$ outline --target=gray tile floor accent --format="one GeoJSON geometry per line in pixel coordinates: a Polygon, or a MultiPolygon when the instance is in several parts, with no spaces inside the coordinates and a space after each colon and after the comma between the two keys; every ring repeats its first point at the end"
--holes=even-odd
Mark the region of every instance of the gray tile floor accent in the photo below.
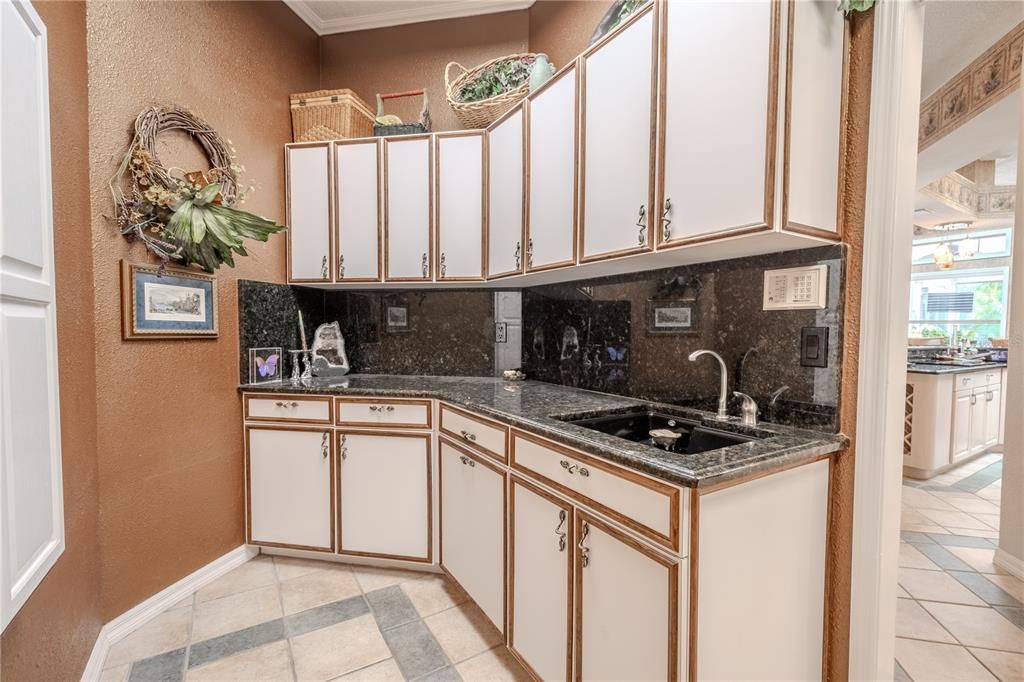
{"type": "Polygon", "coordinates": [[[138,661],[133,663],[128,678],[129,682],[180,682],[184,677],[184,669],[186,654],[186,648],[181,648],[138,661]]]}
{"type": "Polygon", "coordinates": [[[392,653],[399,668],[405,678],[411,680],[418,678],[450,666],[450,662],[431,632],[422,621],[417,620],[382,632],[384,639],[392,653]]]}
{"type": "Polygon", "coordinates": [[[992,607],[1008,620],[1022,630],[1024,630],[1024,608],[1010,606],[996,605],[992,607]]]}
{"type": "Polygon", "coordinates": [[[188,668],[193,668],[251,649],[285,638],[285,628],[283,619],[276,620],[263,623],[200,642],[191,645],[188,658],[188,668]]]}
{"type": "Polygon", "coordinates": [[[369,608],[363,596],[359,595],[344,600],[331,603],[310,609],[288,616],[284,619],[289,636],[296,636],[345,621],[365,614],[369,612],[369,608]]]}
{"type": "MultiPolygon", "coordinates": [[[[972,536],[931,533],[926,535],[935,542],[942,545],[951,546],[990,549],[997,546],[998,543],[988,538],[972,536]]],[[[907,540],[911,542],[918,542],[915,540],[907,540]]]]}
{"type": "Polygon", "coordinates": [[[950,489],[966,492],[975,493],[1001,478],[1002,474],[1002,461],[1000,460],[949,486],[950,489]]]}
{"type": "Polygon", "coordinates": [[[415,680],[414,682],[463,682],[461,677],[454,667],[449,666],[428,674],[415,680]]]}
{"type": "Polygon", "coordinates": [[[906,542],[918,544],[935,544],[935,541],[926,533],[915,531],[909,531],[903,530],[901,533],[901,539],[906,542]]]}
{"type": "Polygon", "coordinates": [[[1024,607],[1018,600],[980,573],[950,570],[946,572],[988,604],[995,606],[1024,607]]]}
{"type": "Polygon", "coordinates": [[[942,546],[936,543],[924,544],[918,544],[911,541],[911,544],[929,559],[931,560],[941,568],[948,571],[973,571],[974,569],[968,564],[942,546]]]}
{"type": "Polygon", "coordinates": [[[910,677],[898,662],[894,662],[894,682],[913,682],[910,677]]]}
{"type": "Polygon", "coordinates": [[[394,585],[365,594],[366,598],[373,611],[376,622],[382,631],[416,620],[421,618],[412,603],[398,585],[394,585]]]}

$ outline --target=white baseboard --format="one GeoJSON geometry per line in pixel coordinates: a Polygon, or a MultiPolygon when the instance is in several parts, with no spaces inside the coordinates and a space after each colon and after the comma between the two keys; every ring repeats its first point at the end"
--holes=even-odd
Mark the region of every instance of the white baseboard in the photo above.
{"type": "Polygon", "coordinates": [[[1010,554],[1001,548],[997,548],[994,556],[993,563],[999,567],[1009,572],[1019,579],[1024,580],[1024,560],[1010,554]]]}
{"type": "Polygon", "coordinates": [[[245,563],[258,554],[259,550],[244,544],[213,561],[156,594],[104,625],[97,638],[91,655],[81,678],[82,682],[96,682],[99,678],[109,648],[132,632],[164,611],[170,606],[233,569],[245,563]]]}

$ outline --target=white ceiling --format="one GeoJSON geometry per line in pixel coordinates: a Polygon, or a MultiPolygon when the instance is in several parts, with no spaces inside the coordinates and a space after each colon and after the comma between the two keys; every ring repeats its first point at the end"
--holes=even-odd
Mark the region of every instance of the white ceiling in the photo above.
{"type": "Polygon", "coordinates": [[[283,0],[287,5],[319,35],[324,35],[436,20],[488,14],[523,9],[532,5],[535,0],[283,0]]]}
{"type": "Polygon", "coordinates": [[[1024,19],[1024,3],[1019,0],[928,0],[925,7],[924,47],[922,69],[922,100],[931,94],[1024,19]]]}

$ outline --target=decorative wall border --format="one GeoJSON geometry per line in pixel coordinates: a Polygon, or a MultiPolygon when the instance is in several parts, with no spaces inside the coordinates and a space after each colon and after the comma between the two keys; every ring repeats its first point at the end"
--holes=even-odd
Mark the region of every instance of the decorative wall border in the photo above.
{"type": "Polygon", "coordinates": [[[925,192],[942,201],[982,219],[987,218],[1012,217],[1015,209],[1015,186],[997,185],[979,188],[974,182],[953,171],[923,188],[925,192]]]}
{"type": "Polygon", "coordinates": [[[1024,22],[1021,22],[975,60],[921,103],[918,137],[918,152],[923,150],[1000,100],[1019,86],[1024,50],[1024,22]]]}

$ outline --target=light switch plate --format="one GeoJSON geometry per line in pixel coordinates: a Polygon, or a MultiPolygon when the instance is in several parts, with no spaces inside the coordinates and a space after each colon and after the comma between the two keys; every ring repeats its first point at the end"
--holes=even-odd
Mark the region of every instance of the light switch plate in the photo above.
{"type": "Polygon", "coordinates": [[[824,309],[827,304],[827,290],[828,268],[827,263],[805,267],[771,270],[766,271],[764,275],[763,310],[781,310],[824,309]]]}
{"type": "Polygon", "coordinates": [[[495,343],[507,343],[507,322],[496,322],[495,325],[495,343]]]}

